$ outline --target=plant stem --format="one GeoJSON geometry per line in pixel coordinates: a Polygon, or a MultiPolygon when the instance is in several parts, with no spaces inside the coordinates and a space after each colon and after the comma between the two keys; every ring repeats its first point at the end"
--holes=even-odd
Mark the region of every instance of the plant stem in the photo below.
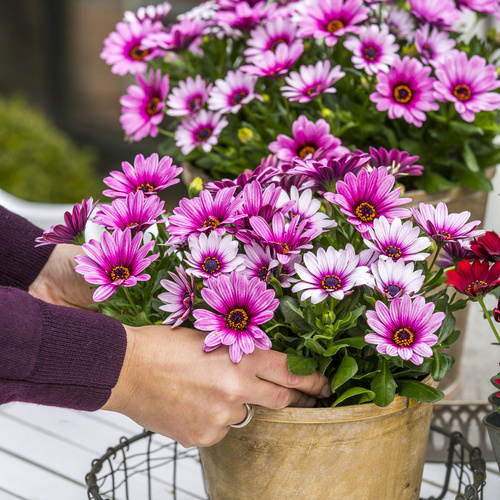
{"type": "Polygon", "coordinates": [[[139,312],[131,297],[130,293],[126,287],[122,287],[123,290],[136,315],[140,314],[139,313],[139,312]]]}
{"type": "Polygon", "coordinates": [[[167,136],[172,138],[174,137],[174,133],[170,131],[160,128],[158,128],[158,131],[163,134],[167,136]]]}
{"type": "Polygon", "coordinates": [[[498,342],[500,343],[500,336],[495,327],[490,316],[485,304],[484,305],[484,301],[483,297],[478,297],[478,300],[482,307],[484,313],[487,318],[491,328],[496,337],[498,342]]]}

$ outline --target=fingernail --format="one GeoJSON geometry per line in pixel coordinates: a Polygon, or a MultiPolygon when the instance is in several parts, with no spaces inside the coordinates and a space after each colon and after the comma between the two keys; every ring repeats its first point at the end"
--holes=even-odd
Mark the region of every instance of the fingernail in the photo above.
{"type": "Polygon", "coordinates": [[[325,398],[326,398],[332,395],[332,393],[331,388],[329,383],[327,383],[323,388],[320,393],[320,397],[325,398]]]}
{"type": "Polygon", "coordinates": [[[316,399],[310,396],[305,405],[306,408],[313,408],[316,404],[316,399]]]}

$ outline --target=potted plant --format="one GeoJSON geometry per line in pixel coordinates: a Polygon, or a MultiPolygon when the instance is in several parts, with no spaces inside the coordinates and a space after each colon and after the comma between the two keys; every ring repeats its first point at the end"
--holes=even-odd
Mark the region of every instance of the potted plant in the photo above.
{"type": "MultiPolygon", "coordinates": [[[[329,378],[333,395],[312,409],[258,410],[248,426],[232,430],[222,442],[201,452],[212,498],[251,498],[265,487],[271,498],[314,487],[315,491],[333,491],[340,497],[353,488],[351,473],[363,478],[361,496],[375,497],[382,490],[397,498],[418,498],[433,403],[444,396],[435,386],[451,368],[454,358],[443,351],[456,341],[455,315],[467,302],[443,291],[445,272],[468,248],[467,241],[482,234],[468,212],[448,214],[446,204],[424,204],[410,209],[394,174],[386,167],[371,168],[369,153],[348,153],[338,158],[313,163],[314,174],[305,176],[300,163],[281,176],[273,163],[229,180],[208,183],[195,189],[167,216],[158,192],[176,183],[181,172],[170,157],[137,155],[133,165],[123,162],[123,171],[114,171],[104,179],[111,202],[100,206],[90,224],[104,228],[101,240],[93,239],[83,245],[86,255],[77,257],[77,271],[97,287],[93,297],[100,311],[130,325],[163,324],[190,326],[207,332],[204,348],[207,353],[225,344],[234,363],[258,349],[274,349],[287,353],[290,372],[304,376],[318,369],[329,378]],[[342,461],[345,473],[337,474],[342,461]]],[[[66,224],[45,232],[38,243],[79,242],[94,208],[92,200],[85,200],[67,217],[66,224]]],[[[500,278],[497,266],[479,281],[493,287],[500,278]]]]}

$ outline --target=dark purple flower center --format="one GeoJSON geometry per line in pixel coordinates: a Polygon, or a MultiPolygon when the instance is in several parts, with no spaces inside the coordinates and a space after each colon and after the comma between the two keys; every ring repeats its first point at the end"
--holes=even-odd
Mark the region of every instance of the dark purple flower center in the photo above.
{"type": "Polygon", "coordinates": [[[335,20],[330,21],[326,27],[326,30],[331,33],[334,33],[340,29],[344,27],[344,23],[340,20],[337,19],[335,20]]]}
{"type": "Polygon", "coordinates": [[[148,104],[147,109],[147,113],[151,116],[155,116],[158,112],[158,106],[160,102],[160,98],[156,97],[153,97],[148,104]]]}
{"type": "Polygon", "coordinates": [[[310,154],[313,155],[316,151],[317,150],[313,147],[309,145],[305,145],[299,152],[299,155],[301,159],[303,159],[310,154]]]}
{"type": "Polygon", "coordinates": [[[434,52],[432,48],[427,44],[426,44],[422,47],[422,51],[425,57],[430,60],[431,59],[433,58],[434,52]]]}
{"type": "Polygon", "coordinates": [[[248,322],[248,314],[242,309],[232,309],[227,316],[227,325],[234,330],[241,331],[247,326],[248,322]]]}
{"type": "Polygon", "coordinates": [[[391,245],[385,249],[385,254],[389,257],[390,257],[394,260],[396,260],[401,257],[402,253],[401,249],[402,248],[391,245]]]}
{"type": "Polygon", "coordinates": [[[287,42],[285,39],[281,38],[280,38],[276,40],[270,45],[269,50],[271,50],[275,53],[279,44],[284,43],[286,44],[287,42]]]}
{"type": "Polygon", "coordinates": [[[197,132],[196,137],[196,138],[198,142],[203,142],[209,139],[210,136],[212,135],[213,129],[209,127],[204,127],[197,132]]]}
{"type": "Polygon", "coordinates": [[[114,282],[120,280],[126,280],[130,276],[130,272],[129,269],[123,266],[117,266],[112,269],[111,274],[111,278],[112,282],[114,282]]]}
{"type": "Polygon", "coordinates": [[[322,279],[321,283],[322,287],[326,290],[337,290],[341,288],[342,284],[342,279],[334,275],[327,275],[322,279]]]}
{"type": "Polygon", "coordinates": [[[198,96],[193,98],[189,101],[188,106],[189,110],[193,112],[193,111],[197,111],[201,108],[202,102],[202,101],[201,97],[198,96]]]}
{"type": "Polygon", "coordinates": [[[449,240],[451,238],[451,234],[449,232],[442,230],[438,230],[436,234],[440,236],[441,236],[441,238],[445,240],[449,240]]]}
{"type": "Polygon", "coordinates": [[[139,61],[143,60],[150,52],[150,50],[148,49],[140,49],[139,45],[138,45],[131,48],[129,54],[131,58],[131,59],[139,61]]]}
{"type": "Polygon", "coordinates": [[[457,84],[453,89],[453,95],[461,101],[464,102],[470,100],[472,96],[472,94],[469,86],[465,84],[457,84]]]}
{"type": "Polygon", "coordinates": [[[150,184],[148,183],[144,183],[137,186],[136,191],[141,191],[145,193],[151,192],[154,191],[154,187],[150,184]]]}
{"type": "Polygon", "coordinates": [[[393,336],[393,340],[398,346],[403,347],[407,347],[411,346],[414,342],[414,334],[407,328],[401,328],[395,332],[393,336]]]}
{"type": "Polygon", "coordinates": [[[363,222],[370,222],[374,220],[376,216],[376,211],[374,207],[366,202],[364,202],[356,207],[355,212],[356,216],[363,222]]]}
{"type": "Polygon", "coordinates": [[[400,85],[395,86],[393,90],[393,97],[395,101],[402,104],[406,104],[410,102],[412,99],[413,95],[412,91],[408,86],[404,84],[400,84],[400,85]]]}
{"type": "Polygon", "coordinates": [[[489,285],[488,283],[482,280],[477,280],[467,286],[467,292],[472,295],[475,295],[475,289],[478,288],[488,287],[489,285]]]}
{"type": "Polygon", "coordinates": [[[210,217],[208,219],[203,222],[203,227],[208,227],[212,230],[216,229],[220,223],[216,218],[210,217]]]}
{"type": "Polygon", "coordinates": [[[310,96],[315,96],[319,94],[321,89],[320,85],[317,84],[307,89],[306,94],[310,96]]]}
{"type": "Polygon", "coordinates": [[[221,267],[220,262],[217,258],[213,257],[206,257],[201,267],[206,273],[211,274],[212,274],[220,270],[221,267]]]}
{"type": "Polygon", "coordinates": [[[257,274],[258,277],[261,281],[265,281],[267,277],[268,273],[268,267],[264,266],[260,268],[257,274]]]}
{"type": "Polygon", "coordinates": [[[378,51],[372,46],[368,46],[364,48],[363,53],[365,59],[372,62],[376,60],[378,57],[378,51]]]}
{"type": "Polygon", "coordinates": [[[191,295],[189,290],[185,290],[183,295],[182,298],[183,301],[188,298],[190,298],[191,295]]]}
{"type": "Polygon", "coordinates": [[[232,105],[238,105],[248,94],[247,92],[243,91],[239,92],[238,92],[232,97],[231,101],[232,105]]]}
{"type": "Polygon", "coordinates": [[[386,286],[384,291],[392,297],[395,297],[402,289],[402,287],[400,285],[396,284],[390,284],[386,286]]]}

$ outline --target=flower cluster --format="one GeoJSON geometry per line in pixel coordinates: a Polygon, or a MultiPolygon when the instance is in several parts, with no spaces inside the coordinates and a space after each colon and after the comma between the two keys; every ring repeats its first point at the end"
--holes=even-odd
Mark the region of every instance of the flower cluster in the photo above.
{"type": "Polygon", "coordinates": [[[497,66],[500,35],[493,29],[483,34],[483,20],[500,20],[499,0],[394,0],[385,2],[373,0],[299,0],[259,1],[209,0],[174,19],[168,1],[128,13],[105,40],[101,56],[116,75],[134,74],[137,81],[120,100],[122,107],[121,123],[128,140],[137,141],[160,134],[170,137],[158,146],[162,154],[185,160],[206,171],[212,179],[219,180],[253,170],[260,160],[270,154],[283,173],[294,166],[292,161],[310,158],[320,162],[335,160],[350,151],[386,150],[369,160],[371,167],[392,166],[402,176],[419,176],[402,179],[406,187],[435,192],[461,185],[480,190],[491,190],[491,183],[482,171],[500,161],[500,152],[493,140],[499,131],[500,83],[497,66]],[[389,150],[406,151],[408,159],[418,155],[426,170],[414,168],[389,150]]]}
{"type": "MultiPolygon", "coordinates": [[[[448,283],[475,299],[500,285],[500,239],[477,228],[479,221],[468,221],[471,213],[449,214],[445,204],[408,207],[390,167],[368,165],[368,153],[346,153],[338,158],[304,159],[284,173],[264,157],[260,165],[235,179],[209,183],[166,215],[159,192],[176,183],[181,170],[167,157],[137,155],[133,166],[127,162],[104,179],[111,202],[98,205],[86,199],[65,217],[66,224],[50,228],[39,240],[45,244],[66,242],[79,244],[89,223],[103,228],[102,237],[82,244],[85,254],[77,257],[76,271],[95,287],[94,298],[101,312],[112,316],[129,325],[166,324],[175,328],[181,325],[207,332],[203,349],[208,352],[225,345],[234,364],[257,349],[273,349],[287,353],[289,370],[301,376],[319,369],[330,378],[333,394],[327,403],[332,406],[373,401],[382,407],[392,402],[397,389],[416,399],[434,401],[443,396],[438,390],[426,387],[419,381],[429,375],[440,381],[451,367],[452,357],[442,351],[458,338],[453,313],[464,306],[466,301],[446,293],[444,268],[434,266],[437,260],[448,268],[448,283]],[[472,265],[466,260],[477,255],[472,265]]],[[[332,141],[325,155],[337,147],[332,141]]],[[[409,159],[408,153],[402,151],[401,158],[409,159]]]]}

